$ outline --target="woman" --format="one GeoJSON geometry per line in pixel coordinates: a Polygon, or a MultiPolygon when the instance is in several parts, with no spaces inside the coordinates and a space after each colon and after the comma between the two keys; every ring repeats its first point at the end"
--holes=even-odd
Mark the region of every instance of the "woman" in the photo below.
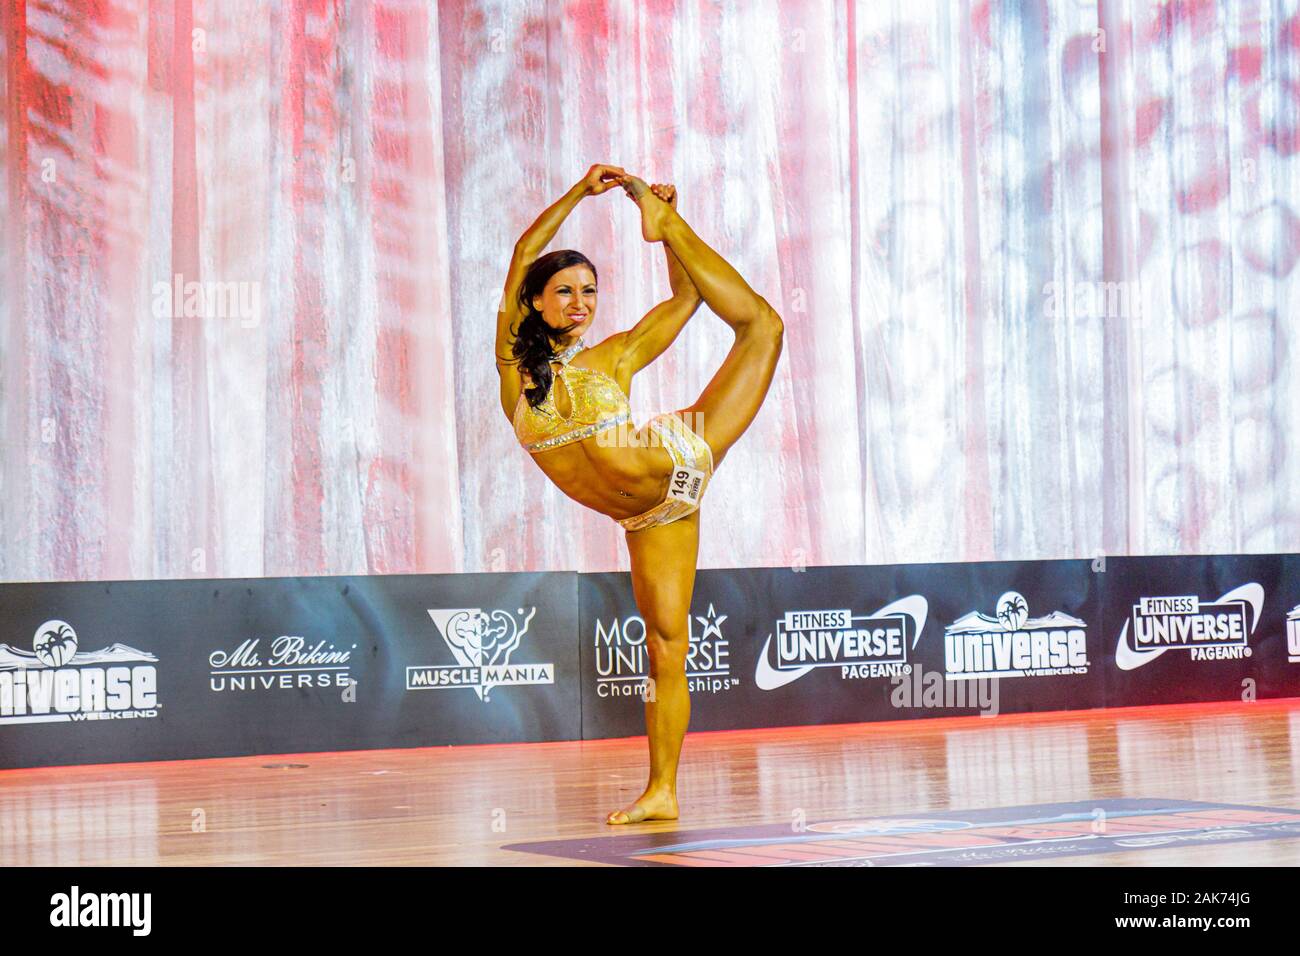
{"type": "Polygon", "coordinates": [[[694,233],[677,211],[673,185],[650,186],[616,166],[597,164],[528,228],[515,245],[498,317],[496,348],[503,411],[540,468],[567,496],[617,521],[625,529],[635,599],[645,626],[651,681],[645,710],[650,750],[650,776],[644,792],[631,806],[608,814],[608,824],[677,818],[676,771],[690,710],[685,668],[689,639],[688,622],[698,555],[700,505],[708,480],[757,413],[770,386],[783,342],[783,322],[773,308],[721,257],[694,233]],[[614,333],[592,346],[586,341],[597,310],[597,268],[582,254],[568,249],[540,255],[567,216],[583,198],[601,194],[619,184],[640,207],[643,239],[664,244],[672,293],[629,330],[614,333]],[[702,302],[731,327],[736,335],[730,351],[694,406],[655,417],[640,430],[629,426],[628,398],[633,377],[667,349],[702,302]]]}

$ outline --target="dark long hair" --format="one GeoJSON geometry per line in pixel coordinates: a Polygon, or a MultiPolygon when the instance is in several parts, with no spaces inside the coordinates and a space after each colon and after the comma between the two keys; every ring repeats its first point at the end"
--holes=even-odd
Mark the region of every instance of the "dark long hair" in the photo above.
{"type": "Polygon", "coordinates": [[[579,325],[576,323],[557,330],[548,325],[541,314],[532,305],[533,296],[541,295],[551,277],[557,272],[575,265],[587,266],[596,277],[596,268],[586,256],[574,250],[557,250],[539,257],[527,269],[518,294],[518,301],[524,316],[517,329],[512,331],[515,336],[512,351],[518,367],[528,373],[533,383],[524,393],[530,406],[535,408],[543,402],[551,389],[553,374],[551,364],[558,355],[553,345],[579,325]]]}

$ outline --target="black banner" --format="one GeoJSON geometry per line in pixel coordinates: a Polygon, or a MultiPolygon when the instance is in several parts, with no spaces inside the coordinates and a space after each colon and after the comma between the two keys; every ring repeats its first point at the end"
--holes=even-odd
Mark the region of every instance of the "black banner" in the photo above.
{"type": "Polygon", "coordinates": [[[576,739],[580,732],[576,650],[577,582],[572,574],[475,574],[93,583],[13,584],[3,586],[0,619],[0,752],[5,767],[481,743],[576,739]]]}
{"type": "MultiPolygon", "coordinates": [[[[1084,560],[699,572],[693,597],[687,670],[692,696],[691,728],[697,730],[856,722],[987,713],[1090,708],[1103,705],[1104,640],[1098,631],[1100,579],[1084,560]]],[[[646,668],[645,629],[636,611],[627,574],[582,575],[583,733],[587,739],[642,734],[646,668]]]]}
{"type": "MultiPolygon", "coordinates": [[[[643,734],[648,665],[646,634],[627,574],[534,573],[7,584],[0,589],[0,766],[11,767],[464,744],[590,739],[643,734]]],[[[785,569],[704,570],[698,573],[688,626],[693,731],[1295,696],[1300,688],[1300,555],[1227,555],[785,569]]]]}
{"type": "Polygon", "coordinates": [[[1293,555],[1117,558],[1107,561],[1107,588],[1103,619],[1106,647],[1113,665],[1107,668],[1106,700],[1115,706],[1296,696],[1300,691],[1300,654],[1288,654],[1288,632],[1300,627],[1299,559],[1293,555]]]}

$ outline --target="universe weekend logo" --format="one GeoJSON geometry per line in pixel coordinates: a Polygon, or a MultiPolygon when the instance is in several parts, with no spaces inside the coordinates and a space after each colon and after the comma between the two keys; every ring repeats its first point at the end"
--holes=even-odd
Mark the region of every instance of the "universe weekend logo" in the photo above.
{"type": "Polygon", "coordinates": [[[1036,676],[1080,675],[1088,672],[1086,624],[1083,620],[1058,610],[1039,617],[1030,617],[1027,600],[1019,592],[1009,591],[997,598],[994,617],[973,610],[945,628],[945,671],[948,680],[1036,676]]]}
{"type": "Polygon", "coordinates": [[[41,624],[34,633],[32,653],[0,642],[0,725],[156,717],[159,711],[157,657],[151,653],[117,642],[98,650],[83,650],[78,634],[68,622],[56,619],[41,624]]]}

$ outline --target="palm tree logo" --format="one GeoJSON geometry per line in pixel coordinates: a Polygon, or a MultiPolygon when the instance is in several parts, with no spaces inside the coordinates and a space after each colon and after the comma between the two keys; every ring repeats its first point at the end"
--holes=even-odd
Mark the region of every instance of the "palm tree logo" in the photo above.
{"type": "Polygon", "coordinates": [[[36,656],[44,664],[51,667],[60,667],[69,662],[75,655],[78,647],[76,633],[70,625],[60,620],[50,620],[37,629],[33,645],[36,656]]]}
{"type": "Polygon", "coordinates": [[[1003,594],[998,600],[996,606],[996,617],[1006,630],[1011,631],[1019,630],[1024,624],[1028,617],[1027,604],[1023,596],[1016,592],[1010,591],[1003,594]]]}

